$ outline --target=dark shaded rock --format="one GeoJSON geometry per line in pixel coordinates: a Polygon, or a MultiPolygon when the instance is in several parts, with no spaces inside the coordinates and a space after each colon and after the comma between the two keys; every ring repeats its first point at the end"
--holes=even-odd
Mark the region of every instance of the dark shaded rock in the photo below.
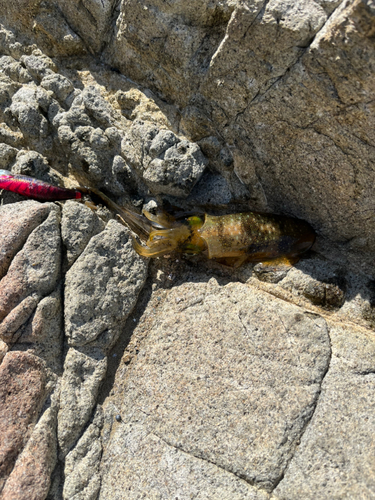
{"type": "Polygon", "coordinates": [[[304,289],[302,293],[307,298],[315,305],[321,306],[329,309],[342,307],[345,299],[345,280],[339,278],[330,283],[320,282],[309,282],[304,289]]]}

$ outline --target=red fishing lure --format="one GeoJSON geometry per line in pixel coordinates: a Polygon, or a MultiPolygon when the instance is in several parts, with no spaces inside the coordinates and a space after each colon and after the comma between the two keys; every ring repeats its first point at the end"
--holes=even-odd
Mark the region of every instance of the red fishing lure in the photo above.
{"type": "Polygon", "coordinates": [[[56,187],[50,184],[33,178],[18,174],[14,174],[9,171],[0,169],[0,189],[2,189],[17,193],[25,196],[39,200],[50,201],[72,199],[80,199],[83,195],[80,191],[73,189],[69,189],[56,187]]]}

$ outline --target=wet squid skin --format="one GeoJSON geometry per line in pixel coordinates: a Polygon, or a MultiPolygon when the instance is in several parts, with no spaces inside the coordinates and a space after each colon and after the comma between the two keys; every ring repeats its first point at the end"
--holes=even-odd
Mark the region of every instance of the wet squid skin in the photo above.
{"type": "Polygon", "coordinates": [[[145,215],[154,226],[150,233],[145,247],[134,241],[134,247],[139,254],[148,257],[156,257],[172,251],[177,251],[190,254],[205,253],[209,259],[232,259],[240,264],[246,260],[257,262],[277,259],[281,257],[286,257],[293,260],[311,248],[315,240],[315,233],[309,224],[301,220],[285,216],[264,214],[252,212],[213,216],[208,214],[187,217],[181,220],[175,220],[164,215],[154,216],[146,212],[145,215]]]}

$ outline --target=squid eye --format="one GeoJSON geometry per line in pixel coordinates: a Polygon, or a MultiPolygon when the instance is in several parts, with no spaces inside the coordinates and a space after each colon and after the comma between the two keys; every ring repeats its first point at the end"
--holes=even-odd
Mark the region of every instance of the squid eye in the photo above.
{"type": "Polygon", "coordinates": [[[186,220],[188,221],[190,226],[193,228],[197,226],[201,226],[203,224],[203,220],[199,217],[197,216],[194,216],[190,217],[186,220]]]}

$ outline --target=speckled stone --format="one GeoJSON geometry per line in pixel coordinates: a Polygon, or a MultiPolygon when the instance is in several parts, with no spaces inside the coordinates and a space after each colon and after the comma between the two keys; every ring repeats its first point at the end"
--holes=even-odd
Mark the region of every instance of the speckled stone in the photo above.
{"type": "Polygon", "coordinates": [[[44,400],[46,387],[46,374],[43,364],[40,359],[30,354],[14,351],[6,354],[0,366],[0,433],[1,437],[0,444],[0,486],[2,487],[12,469],[19,454],[27,442],[44,400]]]}

